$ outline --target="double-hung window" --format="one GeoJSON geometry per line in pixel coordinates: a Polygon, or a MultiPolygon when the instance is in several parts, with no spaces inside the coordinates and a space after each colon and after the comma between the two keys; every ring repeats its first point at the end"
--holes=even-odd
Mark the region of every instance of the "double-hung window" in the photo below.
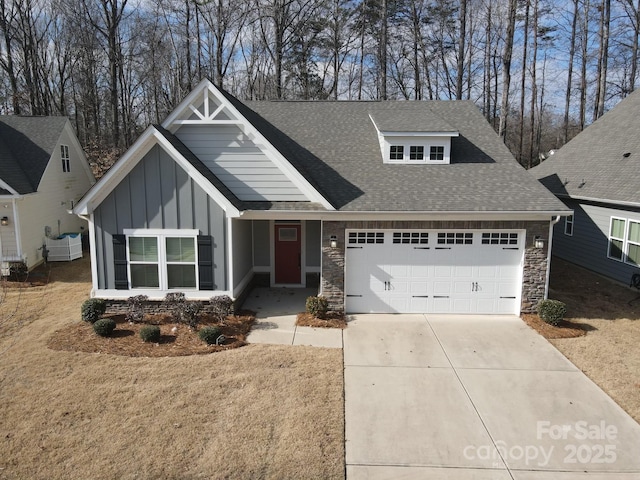
{"type": "Polygon", "coordinates": [[[633,264],[639,266],[640,266],[640,221],[635,221],[629,220],[628,224],[627,241],[626,251],[627,257],[627,263],[633,264]]]}
{"type": "Polygon", "coordinates": [[[612,217],[610,225],[609,236],[608,257],[615,260],[628,263],[634,265],[640,266],[640,220],[635,220],[612,217]]]}
{"type": "Polygon", "coordinates": [[[131,230],[126,232],[129,269],[129,276],[132,289],[158,289],[162,290],[179,289],[197,289],[197,230],[131,230]]]}
{"type": "Polygon", "coordinates": [[[570,216],[565,217],[564,232],[565,235],[572,236],[573,234],[574,219],[573,215],[568,215],[570,216]]]}
{"type": "Polygon", "coordinates": [[[64,173],[66,173],[70,172],[70,166],[69,147],[66,145],[60,145],[61,149],[61,155],[62,169],[64,173]]]}

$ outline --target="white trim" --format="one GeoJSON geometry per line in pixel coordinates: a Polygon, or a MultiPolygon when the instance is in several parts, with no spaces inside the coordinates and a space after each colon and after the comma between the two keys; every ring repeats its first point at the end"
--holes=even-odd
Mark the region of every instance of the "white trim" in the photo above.
{"type": "Polygon", "coordinates": [[[196,229],[151,229],[137,228],[135,229],[123,229],[123,234],[129,236],[127,235],[138,236],[197,236],[200,234],[200,230],[196,229]]]}
{"type": "Polygon", "coordinates": [[[16,254],[19,258],[23,258],[23,249],[21,241],[22,237],[21,232],[21,225],[20,218],[16,201],[17,200],[15,197],[12,201],[12,206],[14,227],[14,231],[17,250],[16,254]]]}
{"type": "Polygon", "coordinates": [[[13,195],[19,195],[17,191],[10,186],[4,181],[1,178],[0,180],[0,188],[1,188],[8,191],[13,195]]]}
{"type": "Polygon", "coordinates": [[[629,234],[631,223],[640,224],[640,219],[627,217],[627,218],[615,216],[610,216],[610,220],[607,240],[607,258],[633,267],[638,267],[639,265],[634,262],[629,260],[629,245],[640,246],[638,242],[629,240],[629,234]],[[622,239],[616,237],[612,237],[611,233],[611,229],[614,219],[625,222],[623,235],[622,239]],[[622,258],[620,259],[610,256],[610,250],[612,238],[613,240],[622,241],[621,254],[622,252],[622,258]]]}
{"type": "Polygon", "coordinates": [[[564,194],[559,193],[555,194],[558,198],[565,198],[582,201],[586,201],[596,203],[601,203],[613,205],[627,206],[636,207],[640,207],[640,202],[626,201],[590,197],[580,196],[576,196],[569,194],[564,194]]]}
{"type": "Polygon", "coordinates": [[[91,264],[92,286],[92,291],[91,295],[93,298],[95,292],[99,290],[98,275],[97,246],[96,245],[96,234],[94,218],[94,214],[90,213],[88,221],[89,229],[90,256],[91,264]]]}
{"type": "Polygon", "coordinates": [[[163,122],[162,126],[175,133],[177,125],[186,124],[214,125],[219,124],[238,124],[247,135],[285,175],[310,201],[321,203],[327,210],[335,210],[330,202],[321,195],[312,185],[262,134],[254,125],[250,123],[218,89],[218,88],[207,79],[203,79],[195,88],[173,111],[163,122]],[[205,109],[208,109],[209,99],[209,92],[236,120],[180,120],[180,115],[196,101],[200,101],[197,96],[203,93],[205,109]]]}
{"type": "MultiPolygon", "coordinates": [[[[150,300],[162,300],[165,298],[166,294],[177,290],[167,290],[147,289],[122,290],[108,289],[96,289],[92,291],[91,296],[96,298],[113,299],[127,299],[133,295],[147,295],[150,300]]],[[[201,290],[197,291],[193,290],[179,290],[184,293],[187,300],[206,300],[214,296],[225,295],[233,297],[232,291],[224,290],[201,290]]]]}
{"type": "Polygon", "coordinates": [[[150,125],[132,146],[100,180],[87,193],[76,205],[73,210],[74,214],[83,215],[92,213],[133,169],[151,149],[153,146],[157,145],[164,149],[167,154],[186,171],[186,172],[228,215],[236,217],[240,215],[239,210],[189,162],[182,156],[164,136],[154,127],[150,125]]]}
{"type": "Polygon", "coordinates": [[[607,258],[618,262],[625,263],[625,251],[626,237],[628,225],[628,219],[620,217],[614,216],[610,216],[610,221],[608,230],[607,235],[607,258]],[[612,237],[611,231],[614,219],[619,220],[624,222],[624,226],[622,238],[612,237]],[[621,252],[622,257],[619,259],[611,256],[610,254],[612,239],[618,241],[622,241],[621,252]]]}
{"type": "Polygon", "coordinates": [[[573,231],[575,222],[575,218],[574,215],[569,215],[565,217],[565,219],[563,233],[568,236],[573,236],[573,231]],[[567,232],[567,226],[570,225],[571,229],[570,233],[567,232]]]}
{"type": "Polygon", "coordinates": [[[250,269],[245,276],[233,290],[233,294],[232,296],[233,298],[237,298],[238,294],[242,292],[245,289],[252,279],[254,275],[254,273],[253,269],[250,269]]]}
{"type": "Polygon", "coordinates": [[[228,217],[226,219],[226,242],[227,240],[226,256],[227,272],[226,276],[227,288],[231,291],[233,290],[234,280],[234,272],[233,233],[233,222],[232,218],[228,217]]]}
{"type": "Polygon", "coordinates": [[[386,137],[395,137],[399,136],[408,137],[432,137],[436,136],[451,137],[459,137],[459,131],[443,131],[413,132],[391,131],[385,131],[379,130],[380,134],[386,137]]]}
{"type": "Polygon", "coordinates": [[[132,292],[138,292],[141,290],[148,290],[168,292],[177,291],[187,292],[199,290],[199,278],[198,271],[199,267],[198,248],[197,238],[199,234],[199,230],[189,229],[182,230],[178,229],[122,229],[126,239],[126,255],[128,279],[128,290],[132,292]],[[169,238],[191,238],[193,242],[195,258],[193,262],[169,262],[167,258],[167,251],[166,240],[169,238]],[[155,238],[157,242],[157,261],[151,262],[131,261],[130,256],[130,239],[133,238],[155,238]],[[132,287],[131,264],[143,265],[145,264],[158,266],[158,288],[136,288],[132,287]],[[194,265],[194,273],[195,287],[184,287],[170,288],[168,285],[168,266],[173,264],[194,265]]]}
{"type": "Polygon", "coordinates": [[[454,220],[465,221],[469,220],[482,221],[498,220],[503,221],[549,221],[551,217],[571,215],[573,210],[553,211],[442,211],[415,211],[411,212],[401,211],[314,211],[291,210],[287,211],[269,210],[247,210],[240,213],[241,219],[262,220],[302,220],[347,221],[351,220],[356,221],[408,220],[417,221],[450,221],[454,220]]]}
{"type": "Polygon", "coordinates": [[[200,120],[178,120],[174,121],[174,125],[242,125],[242,122],[238,120],[221,120],[204,119],[200,120]]]}

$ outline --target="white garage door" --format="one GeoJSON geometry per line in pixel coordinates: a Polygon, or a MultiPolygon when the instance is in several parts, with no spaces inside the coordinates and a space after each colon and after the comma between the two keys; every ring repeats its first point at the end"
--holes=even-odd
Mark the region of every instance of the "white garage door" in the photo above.
{"type": "Polygon", "coordinates": [[[347,231],[345,292],[347,312],[446,313],[512,314],[519,312],[522,275],[524,231],[414,231],[399,230],[395,231],[347,231]]]}

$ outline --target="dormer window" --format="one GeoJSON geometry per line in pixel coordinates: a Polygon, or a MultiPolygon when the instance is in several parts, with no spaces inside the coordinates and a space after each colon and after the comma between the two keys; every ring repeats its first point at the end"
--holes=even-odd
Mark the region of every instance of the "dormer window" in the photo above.
{"type": "Polygon", "coordinates": [[[411,146],[410,149],[410,160],[424,160],[424,146],[411,146]]]}
{"type": "Polygon", "coordinates": [[[443,161],[444,159],[444,146],[431,146],[430,149],[430,160],[433,161],[443,161]]]}
{"type": "Polygon", "coordinates": [[[382,155],[383,163],[396,164],[449,164],[451,160],[450,155],[452,138],[460,136],[458,132],[452,129],[441,119],[428,114],[410,125],[402,115],[393,115],[389,114],[377,121],[372,116],[371,119],[377,131],[382,155]],[[410,126],[416,130],[403,130],[410,126]],[[397,124],[398,130],[393,129],[397,124]]]}
{"type": "Polygon", "coordinates": [[[404,160],[404,146],[400,145],[391,145],[390,148],[390,154],[389,159],[392,160],[396,161],[400,161],[404,160]]]}

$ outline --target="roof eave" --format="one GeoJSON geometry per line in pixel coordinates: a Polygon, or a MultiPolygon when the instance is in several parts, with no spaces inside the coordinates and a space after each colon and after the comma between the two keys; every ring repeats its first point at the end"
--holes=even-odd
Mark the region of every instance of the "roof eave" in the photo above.
{"type": "Polygon", "coordinates": [[[476,220],[520,221],[524,220],[535,221],[547,221],[554,217],[572,215],[573,211],[569,208],[561,210],[519,211],[407,211],[403,212],[393,211],[347,211],[285,210],[243,210],[240,215],[242,219],[252,220],[265,219],[286,219],[329,220],[333,221],[344,220],[412,220],[419,221],[432,220],[436,221],[451,220],[467,221],[476,220]]]}
{"type": "Polygon", "coordinates": [[[559,193],[554,194],[559,198],[566,198],[576,200],[592,202],[597,203],[602,203],[614,205],[619,205],[623,206],[630,207],[640,208],[640,202],[634,202],[603,198],[591,197],[559,193]]]}

